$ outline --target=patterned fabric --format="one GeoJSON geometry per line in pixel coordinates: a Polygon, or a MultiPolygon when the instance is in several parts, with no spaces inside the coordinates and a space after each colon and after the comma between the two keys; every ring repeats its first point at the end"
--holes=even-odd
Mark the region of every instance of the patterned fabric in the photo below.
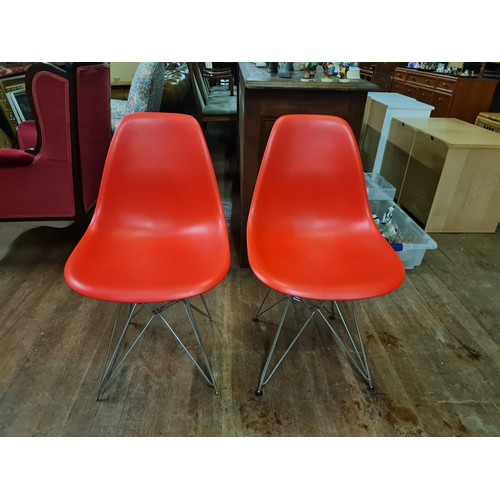
{"type": "Polygon", "coordinates": [[[144,111],[153,112],[160,111],[161,102],[163,93],[163,87],[165,76],[165,62],[142,62],[138,66],[131,83],[129,94],[127,101],[112,99],[111,104],[112,130],[114,132],[121,119],[127,114],[144,111]]]}

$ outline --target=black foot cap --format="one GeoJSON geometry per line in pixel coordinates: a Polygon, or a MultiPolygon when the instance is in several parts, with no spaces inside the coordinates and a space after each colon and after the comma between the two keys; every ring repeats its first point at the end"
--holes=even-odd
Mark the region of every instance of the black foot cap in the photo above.
{"type": "Polygon", "coordinates": [[[253,317],[252,320],[253,324],[254,323],[260,322],[259,321],[258,317],[253,317]]]}
{"type": "Polygon", "coordinates": [[[255,396],[260,397],[264,396],[263,395],[263,392],[261,390],[257,390],[256,392],[255,390],[255,396]]]}
{"type": "Polygon", "coordinates": [[[375,387],[371,386],[367,386],[367,392],[370,393],[374,393],[376,391],[375,387]]]}
{"type": "Polygon", "coordinates": [[[334,320],[336,319],[334,315],[330,315],[329,318],[329,319],[333,321],[334,320]]]}

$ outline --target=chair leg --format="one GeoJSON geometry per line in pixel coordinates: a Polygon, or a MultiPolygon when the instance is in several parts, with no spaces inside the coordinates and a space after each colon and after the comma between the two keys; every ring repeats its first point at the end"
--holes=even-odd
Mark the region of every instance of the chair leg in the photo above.
{"type": "Polygon", "coordinates": [[[182,300],[189,320],[206,366],[207,372],[203,369],[168,322],[161,312],[156,313],[163,322],[186,353],[208,384],[214,388],[215,394],[219,394],[218,390],[209,361],[201,340],[201,336],[192,312],[191,306],[188,300],[182,300]]]}
{"type": "Polygon", "coordinates": [[[260,316],[271,309],[278,305],[282,302],[286,300],[287,300],[287,296],[279,300],[264,310],[262,310],[264,304],[268,297],[270,293],[271,289],[268,288],[263,300],[261,303],[252,319],[253,322],[256,323],[259,321],[259,316],[260,316]]]}
{"type": "MultiPolygon", "coordinates": [[[[99,401],[107,388],[110,382],[119,370],[125,360],[149,327],[153,320],[157,317],[159,317],[193,362],[210,386],[214,387],[215,393],[218,394],[218,391],[213,372],[201,340],[201,336],[193,315],[192,308],[188,300],[182,300],[191,326],[200,349],[207,372],[202,368],[171,326],[166,319],[163,313],[168,309],[180,301],[175,301],[164,304],[158,307],[150,304],[131,304],[126,323],[110,357],[111,348],[116,331],[120,314],[122,308],[122,304],[118,304],[116,316],[113,326],[102,374],[99,382],[96,399],[99,401]],[[125,337],[133,318],[142,307],[146,308],[150,311],[151,315],[145,325],[130,346],[118,361],[118,355],[124,344],[125,337]]],[[[202,298],[208,317],[211,318],[206,302],[202,298]]]]}
{"type": "Polygon", "coordinates": [[[293,346],[302,334],[306,327],[312,319],[315,313],[314,310],[305,322],[296,336],[292,341],[289,346],[268,375],[266,375],[270,362],[275,350],[276,345],[282,329],[283,324],[287,314],[290,305],[292,301],[296,300],[296,297],[288,296],[284,298],[287,300],[282,317],[265,364],[261,374],[259,384],[255,394],[260,398],[263,394],[262,389],[269,381],[277,369],[281,364],[293,346]]]}
{"type": "Polygon", "coordinates": [[[196,311],[200,314],[206,317],[211,321],[212,321],[212,317],[208,308],[207,304],[203,295],[200,295],[201,300],[203,304],[205,311],[203,311],[197,307],[192,304],[190,304],[191,308],[196,311]]]}
{"type": "Polygon", "coordinates": [[[367,384],[367,388],[368,392],[374,392],[375,388],[373,387],[371,375],[368,364],[363,341],[359,328],[357,317],[354,306],[354,302],[350,301],[351,313],[354,324],[354,335],[350,330],[345,319],[340,310],[338,303],[334,302],[335,308],[344,330],[346,337],[346,342],[342,337],[333,327],[320,309],[319,313],[329,328],[342,350],[344,351],[351,362],[363,378],[367,384]]]}
{"type": "MultiPolygon", "coordinates": [[[[287,300],[284,310],[262,372],[260,378],[258,387],[255,393],[259,397],[263,395],[262,389],[269,381],[313,318],[317,313],[325,322],[340,346],[347,356],[350,361],[366,382],[368,392],[372,392],[376,389],[374,389],[365,351],[353,302],[351,302],[351,312],[354,324],[355,333],[352,334],[343,315],[336,301],[330,301],[331,311],[326,306],[326,301],[316,305],[310,301],[296,297],[287,296],[282,300],[287,300]],[[272,370],[268,373],[269,366],[277,344],[289,306],[292,301],[300,302],[310,309],[311,313],[302,326],[297,334],[281,357],[277,362],[272,370]],[[334,329],[329,320],[324,314],[323,309],[325,309],[330,319],[336,319],[337,315],[340,320],[347,339],[343,339],[341,334],[334,329]],[[336,314],[333,308],[335,306],[336,314]]],[[[256,317],[264,312],[260,312],[269,292],[268,291],[255,316],[256,317]]]]}
{"type": "MultiPolygon", "coordinates": [[[[116,345],[110,360],[105,362],[104,370],[99,383],[96,399],[99,401],[105,389],[109,382],[116,374],[123,363],[147,329],[154,318],[154,316],[151,317],[142,330],[131,345],[123,355],[116,367],[115,366],[120,349],[123,344],[126,334],[137,309],[138,304],[131,305],[127,321],[122,331],[122,333],[116,345]]],[[[106,356],[106,361],[108,357],[118,321],[121,308],[121,304],[119,304],[106,356]]]]}

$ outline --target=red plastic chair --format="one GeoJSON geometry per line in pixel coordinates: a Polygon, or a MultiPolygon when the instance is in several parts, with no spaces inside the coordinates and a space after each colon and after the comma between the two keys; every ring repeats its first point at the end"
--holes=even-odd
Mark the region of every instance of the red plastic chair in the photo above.
{"type": "MultiPolygon", "coordinates": [[[[218,392],[214,376],[188,299],[209,291],[223,280],[229,268],[230,258],[228,233],[212,162],[199,123],[190,115],[147,112],[141,112],[124,116],[114,135],[104,169],[103,178],[94,216],[86,232],[66,263],[64,274],[67,284],[79,294],[98,300],[132,304],[125,327],[103,372],[97,394],[98,399],[131,350],[146,331],[153,319],[159,318],[172,333],[206,380],[218,392]],[[201,351],[206,370],[202,368],[171,327],[163,313],[176,302],[182,302],[201,351]],[[117,364],[117,358],[130,322],[137,312],[140,304],[150,310],[151,316],[135,341],[117,364]]],[[[120,310],[118,306],[117,317],[110,342],[111,346],[120,310]]]]}
{"type": "MultiPolygon", "coordinates": [[[[352,310],[356,333],[351,334],[337,301],[353,301],[382,295],[397,289],[404,282],[405,272],[401,260],[383,237],[372,219],[358,147],[350,126],[342,118],[323,115],[286,115],[275,121],[262,161],[250,209],[247,230],[249,264],[256,276],[268,287],[287,296],[274,305],[286,301],[284,311],[261,375],[256,395],[262,395],[262,390],[314,316],[321,316],[372,392],[373,385],[353,305],[352,310]],[[306,322],[271,372],[267,373],[291,301],[304,303],[312,311],[306,322]],[[329,320],[335,317],[334,307],[343,328],[335,330],[329,320]]],[[[272,307],[262,310],[269,293],[269,289],[253,320],[258,321],[260,315],[272,307]]]]}

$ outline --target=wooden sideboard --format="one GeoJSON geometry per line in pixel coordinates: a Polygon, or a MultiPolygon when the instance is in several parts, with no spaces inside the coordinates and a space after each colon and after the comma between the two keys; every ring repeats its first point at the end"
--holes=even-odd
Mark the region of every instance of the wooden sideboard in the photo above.
{"type": "Polygon", "coordinates": [[[394,72],[391,91],[414,98],[421,102],[434,106],[434,110],[430,116],[435,117],[443,117],[456,118],[470,123],[474,123],[478,113],[490,110],[497,86],[498,80],[485,78],[452,76],[440,73],[397,67],[394,72]]]}
{"type": "Polygon", "coordinates": [[[427,232],[495,232],[500,218],[500,134],[482,128],[457,119],[447,118],[407,118],[400,117],[392,119],[381,168],[381,175],[396,188],[396,201],[422,223],[427,232]]]}
{"type": "Polygon", "coordinates": [[[368,92],[380,90],[378,86],[365,80],[352,80],[346,83],[341,83],[337,80],[326,83],[321,81],[322,73],[318,72],[313,81],[301,82],[302,72],[294,72],[291,78],[281,78],[276,74],[269,74],[266,68],[259,68],[253,63],[239,63],[238,107],[239,159],[239,193],[234,193],[231,225],[240,265],[244,267],[248,266],[246,242],[246,224],[254,188],[263,154],[273,125],[277,118],[283,115],[297,113],[323,114],[340,116],[349,123],[357,140],[359,140],[363,116],[368,92]]]}

